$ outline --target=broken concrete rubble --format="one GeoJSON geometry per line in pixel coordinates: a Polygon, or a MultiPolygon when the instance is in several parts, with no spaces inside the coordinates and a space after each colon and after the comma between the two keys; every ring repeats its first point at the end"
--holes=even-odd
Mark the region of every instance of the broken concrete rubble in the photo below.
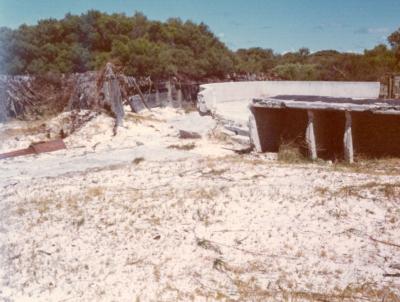
{"type": "Polygon", "coordinates": [[[200,139],[202,137],[199,133],[191,131],[181,130],[179,130],[179,138],[184,139],[200,139]]]}

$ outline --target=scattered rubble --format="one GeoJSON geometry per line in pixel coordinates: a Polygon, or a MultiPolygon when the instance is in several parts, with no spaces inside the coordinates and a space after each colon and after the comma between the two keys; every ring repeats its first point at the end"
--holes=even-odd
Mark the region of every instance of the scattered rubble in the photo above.
{"type": "Polygon", "coordinates": [[[200,134],[196,132],[183,130],[179,130],[179,138],[184,139],[201,139],[201,135],[200,134]]]}

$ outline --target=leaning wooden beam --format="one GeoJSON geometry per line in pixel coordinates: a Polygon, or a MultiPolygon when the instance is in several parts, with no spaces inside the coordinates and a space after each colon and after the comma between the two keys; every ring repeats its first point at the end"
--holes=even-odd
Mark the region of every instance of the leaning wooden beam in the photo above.
{"type": "Polygon", "coordinates": [[[308,146],[310,157],[313,161],[317,159],[317,151],[315,134],[314,127],[314,112],[310,110],[307,110],[308,118],[308,122],[306,130],[306,141],[308,146]]]}
{"type": "Polygon", "coordinates": [[[133,79],[133,83],[135,87],[138,92],[143,105],[146,106],[144,107],[150,111],[151,111],[150,107],[147,104],[144,96],[139,86],[136,81],[136,79],[133,79]]]}
{"type": "Polygon", "coordinates": [[[111,63],[107,63],[104,71],[100,78],[101,86],[101,90],[104,94],[105,103],[111,107],[111,111],[115,114],[116,122],[116,126],[122,125],[124,115],[124,111],[122,103],[123,103],[121,89],[116,75],[113,70],[113,66],[111,63]]]}
{"type": "Polygon", "coordinates": [[[171,81],[167,81],[166,84],[168,93],[167,91],[167,99],[170,104],[171,104],[173,99],[172,96],[172,86],[171,81]]]}
{"type": "Polygon", "coordinates": [[[177,91],[177,98],[179,106],[182,106],[182,98],[183,100],[182,91],[180,87],[177,91]]]}
{"type": "Polygon", "coordinates": [[[354,151],[353,147],[352,128],[352,121],[351,114],[349,111],[345,111],[345,129],[343,143],[344,141],[344,157],[347,162],[352,163],[354,162],[354,151]]]}

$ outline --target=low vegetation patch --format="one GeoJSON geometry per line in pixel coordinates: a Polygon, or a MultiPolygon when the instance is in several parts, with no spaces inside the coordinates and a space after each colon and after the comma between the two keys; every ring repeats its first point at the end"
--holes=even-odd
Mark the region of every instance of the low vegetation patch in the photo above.
{"type": "Polygon", "coordinates": [[[347,197],[368,198],[367,194],[371,193],[378,196],[381,196],[387,199],[396,199],[400,198],[400,182],[392,183],[380,183],[374,181],[359,185],[350,185],[344,186],[337,190],[333,191],[326,187],[316,187],[315,192],[322,196],[328,195],[342,197],[347,197]]]}
{"type": "Polygon", "coordinates": [[[294,142],[284,142],[280,145],[278,153],[278,160],[282,162],[289,163],[300,163],[309,162],[309,161],[301,151],[301,146],[300,146],[294,142]]]}
{"type": "Polygon", "coordinates": [[[125,117],[126,120],[131,121],[135,123],[142,123],[147,121],[154,122],[162,122],[162,120],[157,118],[152,115],[145,115],[133,113],[127,113],[125,117]]]}
{"type": "Polygon", "coordinates": [[[187,151],[194,149],[196,146],[196,144],[194,143],[190,143],[188,144],[173,144],[168,146],[169,149],[186,150],[187,151]]]}

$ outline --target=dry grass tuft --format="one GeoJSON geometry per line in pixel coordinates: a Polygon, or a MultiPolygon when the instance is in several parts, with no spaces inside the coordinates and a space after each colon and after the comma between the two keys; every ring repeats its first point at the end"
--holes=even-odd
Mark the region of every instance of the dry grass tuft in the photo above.
{"type": "Polygon", "coordinates": [[[135,158],[132,162],[133,164],[137,165],[142,162],[146,160],[142,157],[137,157],[139,158],[135,158]]]}
{"type": "Polygon", "coordinates": [[[216,188],[197,188],[199,189],[192,190],[187,193],[187,196],[191,198],[195,199],[212,200],[220,194],[220,190],[219,190],[216,188]]]}
{"type": "Polygon", "coordinates": [[[385,301],[400,302],[400,297],[393,292],[390,288],[379,289],[375,288],[373,284],[350,285],[343,290],[338,290],[332,293],[321,293],[313,291],[283,289],[277,290],[269,290],[263,289],[257,284],[257,280],[253,277],[248,280],[243,280],[236,276],[233,282],[236,288],[239,297],[238,301],[275,301],[328,302],[352,302],[361,301],[380,302],[385,301]]]}
{"type": "Polygon", "coordinates": [[[340,162],[332,166],[334,170],[347,172],[368,174],[377,175],[400,175],[400,158],[386,158],[374,159],[363,157],[357,157],[355,163],[349,164],[344,162],[340,162]]]}
{"type": "Polygon", "coordinates": [[[86,196],[93,198],[103,196],[105,191],[103,187],[98,186],[94,186],[87,189],[86,196]]]}
{"type": "Polygon", "coordinates": [[[324,196],[328,194],[330,192],[329,189],[330,188],[324,187],[316,187],[315,189],[315,193],[320,196],[324,196]]]}
{"type": "Polygon", "coordinates": [[[144,115],[133,113],[127,113],[125,117],[128,121],[131,121],[135,123],[151,122],[163,122],[163,120],[157,118],[152,115],[144,115]]]}
{"type": "Polygon", "coordinates": [[[46,126],[45,124],[42,124],[38,125],[25,128],[9,128],[2,131],[2,135],[14,137],[29,135],[34,135],[47,132],[46,131],[46,126]]]}
{"type": "Polygon", "coordinates": [[[194,149],[196,146],[196,144],[194,143],[190,143],[188,144],[173,144],[168,146],[169,149],[186,150],[187,151],[194,149]]]}
{"type": "Polygon", "coordinates": [[[182,104],[183,106],[183,110],[185,114],[191,113],[192,112],[196,112],[198,111],[196,105],[194,103],[190,103],[186,102],[182,104]]]}
{"type": "Polygon", "coordinates": [[[282,162],[289,163],[302,163],[309,162],[309,159],[304,156],[301,151],[301,147],[297,144],[293,142],[282,142],[279,148],[278,155],[278,160],[282,162]]]}
{"type": "Polygon", "coordinates": [[[368,193],[372,193],[372,194],[377,196],[381,196],[387,199],[400,199],[400,182],[392,183],[379,183],[374,181],[359,185],[350,185],[344,186],[337,190],[333,191],[326,187],[315,187],[315,193],[321,196],[325,196],[329,195],[331,196],[346,197],[368,198],[368,193]]]}
{"type": "Polygon", "coordinates": [[[293,142],[283,142],[279,147],[278,156],[278,160],[282,162],[293,164],[309,162],[310,160],[304,156],[301,152],[301,147],[297,144],[293,142]]]}
{"type": "Polygon", "coordinates": [[[353,196],[362,198],[365,196],[363,195],[364,191],[377,193],[384,196],[386,199],[399,198],[400,196],[400,183],[385,183],[370,182],[360,185],[353,185],[345,186],[338,190],[336,194],[347,196],[353,196]]]}
{"type": "Polygon", "coordinates": [[[203,248],[207,250],[211,250],[219,254],[223,254],[222,253],[219,247],[215,244],[206,239],[201,239],[197,238],[196,242],[198,246],[203,248]]]}

